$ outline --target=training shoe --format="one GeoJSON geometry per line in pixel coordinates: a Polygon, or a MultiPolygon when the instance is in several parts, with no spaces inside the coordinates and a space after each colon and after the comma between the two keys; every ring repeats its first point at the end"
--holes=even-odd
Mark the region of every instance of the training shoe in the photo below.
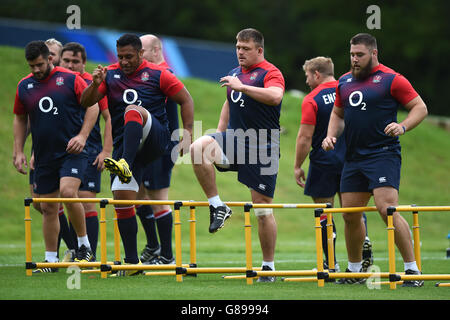
{"type": "Polygon", "coordinates": [[[76,256],[76,251],[73,249],[69,249],[65,251],[64,256],[62,262],[74,262],[74,260],[76,256]]]}
{"type": "Polygon", "coordinates": [[[158,257],[160,253],[160,246],[158,245],[159,246],[155,249],[150,248],[147,244],[143,250],[142,250],[140,258],[140,261],[145,264],[145,263],[149,262],[154,259],[158,257]]]}
{"type": "Polygon", "coordinates": [[[362,261],[362,272],[367,272],[367,271],[372,264],[373,266],[373,258],[372,245],[369,238],[367,236],[365,242],[364,240],[362,255],[363,260],[362,261]]]}
{"type": "MultiPolygon", "coordinates": [[[[367,279],[365,278],[342,278],[337,281],[338,284],[365,284],[367,279]]],[[[348,273],[352,272],[347,268],[345,272],[348,273]]],[[[362,272],[362,269],[359,271],[362,272]]]]}
{"type": "Polygon", "coordinates": [[[117,175],[119,179],[122,183],[130,183],[131,181],[132,176],[132,172],[130,171],[128,163],[123,158],[117,161],[111,158],[105,158],[104,160],[105,168],[107,169],[113,174],[117,175]]]}
{"type": "Polygon", "coordinates": [[[85,245],[81,245],[78,250],[76,256],[77,257],[73,260],[76,262],[90,262],[94,261],[94,256],[92,251],[91,248],[87,248],[85,245]]]}
{"type": "MultiPolygon", "coordinates": [[[[402,287],[421,287],[424,285],[424,281],[422,280],[405,280],[402,285],[402,287]]],[[[423,274],[419,271],[416,271],[409,269],[405,271],[405,275],[419,275],[423,274]]]]}
{"type": "MultiPolygon", "coordinates": [[[[276,278],[275,276],[260,276],[257,280],[257,282],[275,282],[276,278]]],[[[261,271],[273,271],[269,266],[265,265],[263,265],[261,271]]]]}
{"type": "Polygon", "coordinates": [[[229,218],[232,214],[232,210],[227,206],[224,204],[223,206],[219,206],[216,208],[211,205],[209,206],[210,210],[210,222],[209,231],[210,233],[214,233],[223,227],[224,225],[225,220],[229,218]]]}
{"type": "Polygon", "coordinates": [[[175,260],[173,257],[169,259],[162,256],[158,256],[148,262],[147,262],[143,264],[154,265],[162,265],[175,264],[175,260]]]}
{"type": "MultiPolygon", "coordinates": [[[[117,272],[110,275],[110,277],[119,277],[134,276],[139,275],[143,273],[143,270],[118,270],[117,272]]],[[[132,265],[129,263],[123,263],[123,265],[132,265]]],[[[142,265],[142,262],[139,262],[138,265],[142,265]]]]}
{"type": "MultiPolygon", "coordinates": [[[[57,268],[44,267],[42,268],[38,268],[32,271],[32,273],[54,273],[59,271],[59,269],[57,268]]],[[[46,260],[43,262],[48,263],[48,261],[46,260]]]]}

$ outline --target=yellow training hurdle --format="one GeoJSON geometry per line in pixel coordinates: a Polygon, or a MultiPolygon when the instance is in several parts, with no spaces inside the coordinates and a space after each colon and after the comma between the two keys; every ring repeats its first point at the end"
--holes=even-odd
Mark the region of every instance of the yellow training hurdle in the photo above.
{"type": "MultiPolygon", "coordinates": [[[[28,198],[24,200],[25,207],[25,220],[26,275],[31,276],[33,268],[48,267],[63,268],[75,265],[81,268],[89,268],[96,267],[100,270],[86,270],[86,272],[100,272],[102,278],[106,278],[109,272],[120,270],[163,270],[164,272],[153,272],[144,274],[149,276],[160,275],[175,275],[177,281],[182,283],[184,275],[196,275],[200,273],[244,273],[245,275],[222,277],[232,279],[246,279],[247,284],[252,284],[254,278],[261,276],[300,276],[304,278],[285,278],[284,281],[296,281],[301,282],[316,281],[319,287],[323,287],[325,280],[340,278],[363,278],[376,277],[389,279],[385,284],[389,284],[391,289],[396,289],[396,284],[400,283],[405,280],[450,280],[450,274],[406,275],[395,271],[395,245],[393,216],[395,212],[413,212],[413,225],[414,249],[417,265],[422,270],[420,250],[420,238],[418,212],[450,211],[450,206],[405,206],[389,207],[387,221],[388,249],[389,272],[367,273],[335,273],[333,245],[332,214],[337,213],[366,212],[377,211],[376,207],[331,208],[329,204],[258,204],[246,202],[224,202],[230,207],[243,207],[244,214],[245,247],[246,263],[245,267],[212,267],[201,268],[197,266],[196,249],[196,220],[195,211],[196,207],[208,207],[210,203],[203,201],[117,200],[106,198],[28,198]],[[30,206],[32,202],[59,202],[64,203],[71,202],[100,203],[100,262],[76,263],[32,263],[31,240],[31,223],[30,206]],[[251,208],[275,208],[314,209],[317,270],[297,270],[263,271],[259,268],[254,268],[252,258],[250,212],[251,208]],[[106,205],[120,205],[118,204],[141,205],[163,204],[173,206],[174,210],[175,258],[175,265],[120,265],[120,236],[117,224],[117,217],[114,218],[114,253],[115,261],[107,261],[106,238],[106,205]],[[180,211],[181,207],[189,207],[190,259],[190,264],[182,264],[181,233],[181,226],[180,211]],[[327,235],[329,270],[323,270],[323,256],[320,217],[323,213],[327,215],[327,235]]],[[[437,283],[437,287],[448,287],[449,283],[437,283]]]]}

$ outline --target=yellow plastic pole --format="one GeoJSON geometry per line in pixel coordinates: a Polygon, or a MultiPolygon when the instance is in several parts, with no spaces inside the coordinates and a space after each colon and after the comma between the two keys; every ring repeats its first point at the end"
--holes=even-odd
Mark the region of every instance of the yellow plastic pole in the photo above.
{"type": "MultiPolygon", "coordinates": [[[[101,201],[100,206],[100,238],[101,260],[101,264],[103,265],[107,263],[107,255],[106,234],[106,208],[107,200],[103,200],[105,201],[101,201]]],[[[107,272],[101,272],[101,278],[103,279],[107,278],[107,272]]]]}
{"type": "Polygon", "coordinates": [[[322,239],[322,234],[320,221],[320,217],[323,212],[323,209],[315,209],[315,227],[316,243],[317,265],[317,279],[318,287],[323,287],[324,285],[324,279],[319,276],[321,273],[323,276],[323,260],[322,239]]]}
{"type": "Polygon", "coordinates": [[[195,210],[195,206],[190,206],[190,216],[189,220],[190,230],[190,263],[192,266],[196,266],[196,221],[195,210]]]}
{"type": "MultiPolygon", "coordinates": [[[[24,219],[25,227],[25,239],[26,261],[26,266],[30,263],[32,262],[31,239],[31,219],[32,221],[30,214],[30,206],[32,199],[27,198],[29,199],[25,199],[25,215],[24,219]]],[[[26,269],[26,273],[27,277],[32,275],[32,270],[27,268],[26,269]]]]}
{"type": "MultiPolygon", "coordinates": [[[[248,274],[251,274],[253,271],[252,252],[251,233],[251,229],[250,210],[252,206],[251,204],[247,204],[245,205],[244,206],[244,226],[245,232],[246,254],[246,269],[248,274]]],[[[254,284],[253,283],[253,278],[251,277],[246,277],[246,281],[248,285],[254,284]]]]}
{"type": "MultiPolygon", "coordinates": [[[[175,240],[175,257],[176,267],[177,269],[182,268],[182,258],[181,237],[181,229],[180,212],[180,208],[183,204],[180,202],[176,202],[174,206],[174,218],[175,240]]],[[[181,274],[176,273],[176,281],[178,282],[182,282],[183,278],[182,274],[181,274]]]]}
{"type": "MultiPolygon", "coordinates": [[[[388,242],[388,247],[389,269],[389,274],[394,275],[395,273],[395,243],[394,236],[395,238],[394,232],[395,228],[393,222],[393,215],[395,211],[395,207],[389,207],[387,210],[387,220],[388,242]]],[[[392,281],[390,281],[390,289],[396,289],[396,282],[392,281]]]]}
{"type": "Polygon", "coordinates": [[[121,239],[119,230],[118,225],[118,220],[117,213],[114,209],[114,217],[113,221],[114,229],[114,246],[115,258],[116,263],[121,263],[121,252],[120,248],[121,244],[120,243],[120,239],[121,239]]]}
{"type": "Polygon", "coordinates": [[[421,259],[420,238],[420,233],[419,228],[420,230],[419,222],[418,211],[413,211],[413,227],[414,249],[415,257],[418,268],[421,272],[422,269],[421,264],[421,259]]]}
{"type": "Polygon", "coordinates": [[[334,244],[333,233],[333,220],[332,222],[333,217],[331,212],[327,212],[327,238],[328,258],[328,268],[334,270],[335,268],[334,253],[334,247],[333,242],[334,244]]]}

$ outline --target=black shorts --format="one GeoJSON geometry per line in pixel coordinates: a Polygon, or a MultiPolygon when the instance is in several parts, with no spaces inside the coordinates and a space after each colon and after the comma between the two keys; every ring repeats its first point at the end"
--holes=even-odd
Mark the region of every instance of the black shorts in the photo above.
{"type": "Polygon", "coordinates": [[[229,163],[224,165],[219,164],[215,164],[217,170],[222,172],[231,171],[236,171],[238,174],[238,181],[250,188],[272,199],[275,191],[279,161],[279,148],[261,148],[244,142],[228,131],[216,133],[210,135],[218,142],[229,163]]]}

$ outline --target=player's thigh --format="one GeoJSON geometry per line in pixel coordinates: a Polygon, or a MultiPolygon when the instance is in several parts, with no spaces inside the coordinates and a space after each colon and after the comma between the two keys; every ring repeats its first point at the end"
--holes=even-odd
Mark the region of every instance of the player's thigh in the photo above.
{"type": "Polygon", "coordinates": [[[78,192],[81,182],[82,181],[78,178],[65,176],[66,177],[61,177],[60,182],[60,193],[61,197],[66,198],[74,198],[78,196],[78,192]]]}
{"type": "Polygon", "coordinates": [[[316,197],[312,197],[315,204],[316,203],[323,204],[330,203],[333,208],[334,206],[334,197],[326,197],[322,198],[316,197]]]}
{"type": "MultiPolygon", "coordinates": [[[[342,208],[353,207],[366,207],[372,195],[368,192],[341,192],[342,204],[342,208]]],[[[345,222],[352,223],[356,222],[361,221],[362,217],[362,212],[343,212],[343,218],[345,222]]]]}
{"type": "Polygon", "coordinates": [[[387,208],[390,206],[397,206],[398,204],[398,190],[392,187],[386,186],[388,187],[383,187],[377,188],[373,190],[374,201],[377,208],[379,212],[383,219],[384,220],[386,221],[387,217],[387,208]]]}

